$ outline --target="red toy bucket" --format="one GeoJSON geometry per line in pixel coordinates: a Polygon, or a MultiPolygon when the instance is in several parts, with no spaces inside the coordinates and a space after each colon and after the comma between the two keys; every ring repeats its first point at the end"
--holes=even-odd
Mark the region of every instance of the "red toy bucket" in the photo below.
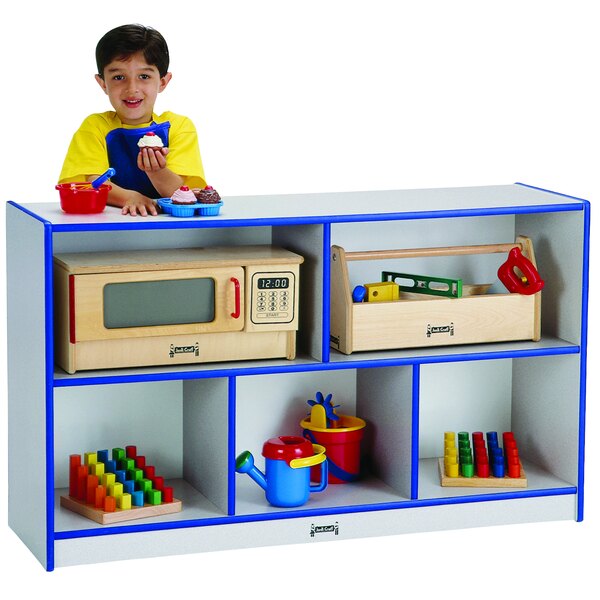
{"type": "MultiPolygon", "coordinates": [[[[310,441],[325,447],[329,470],[328,483],[332,484],[345,483],[357,480],[360,474],[360,445],[366,424],[364,420],[357,417],[345,415],[340,415],[338,427],[325,429],[312,426],[309,418],[302,420],[300,425],[303,429],[303,436],[310,441]]],[[[315,481],[319,480],[319,470],[312,468],[310,477],[315,481]]]]}
{"type": "Polygon", "coordinates": [[[65,213],[74,214],[85,214],[100,213],[105,209],[108,197],[108,193],[112,186],[105,184],[101,185],[98,189],[94,189],[90,183],[66,183],[54,186],[59,191],[60,201],[60,206],[65,213]]]}

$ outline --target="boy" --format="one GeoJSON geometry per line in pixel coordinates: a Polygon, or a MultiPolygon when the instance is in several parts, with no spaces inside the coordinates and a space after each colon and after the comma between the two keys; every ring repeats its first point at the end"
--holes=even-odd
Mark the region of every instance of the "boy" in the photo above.
{"type": "Polygon", "coordinates": [[[88,116],[74,135],[62,168],[59,183],[91,181],[111,167],[117,171],[112,180],[108,200],[110,205],[122,208],[122,214],[147,216],[158,214],[155,199],[170,196],[182,185],[201,188],[206,187],[195,127],[189,119],[171,112],[155,115],[153,111],[157,95],[163,91],[171,80],[172,74],[168,72],[169,56],[167,43],[158,31],[141,25],[133,24],[115,28],[102,37],[96,48],[97,75],[96,80],[109,99],[114,110],[88,116]],[[138,147],[138,141],[149,132],[162,140],[164,147],[138,147]]]}

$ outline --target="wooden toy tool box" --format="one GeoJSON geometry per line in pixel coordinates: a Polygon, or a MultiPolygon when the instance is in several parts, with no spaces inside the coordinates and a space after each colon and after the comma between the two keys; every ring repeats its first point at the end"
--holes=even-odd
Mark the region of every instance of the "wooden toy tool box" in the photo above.
{"type": "Polygon", "coordinates": [[[475,293],[457,298],[401,293],[399,300],[376,302],[354,302],[348,270],[348,262],[355,261],[507,253],[516,246],[536,267],[532,241],[520,235],[514,243],[482,245],[355,252],[347,252],[340,246],[331,246],[331,346],[345,354],[361,351],[527,340],[539,341],[541,334],[541,291],[531,295],[515,293],[475,293]]]}

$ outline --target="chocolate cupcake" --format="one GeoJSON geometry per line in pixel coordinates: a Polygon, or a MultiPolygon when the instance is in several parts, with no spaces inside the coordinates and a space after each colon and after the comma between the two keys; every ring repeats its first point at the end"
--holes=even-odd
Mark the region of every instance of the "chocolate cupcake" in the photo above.
{"type": "Polygon", "coordinates": [[[222,201],[217,191],[211,186],[207,186],[203,189],[197,188],[192,189],[198,203],[207,204],[216,204],[222,201]]]}

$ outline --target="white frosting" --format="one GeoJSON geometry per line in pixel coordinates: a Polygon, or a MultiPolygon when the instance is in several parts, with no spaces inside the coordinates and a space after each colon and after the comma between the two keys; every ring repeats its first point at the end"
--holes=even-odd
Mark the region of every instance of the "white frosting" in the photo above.
{"type": "Polygon", "coordinates": [[[196,197],[190,189],[186,189],[180,188],[174,192],[171,198],[174,203],[183,204],[194,204],[197,202],[196,197]]]}
{"type": "Polygon", "coordinates": [[[163,147],[164,145],[161,139],[158,135],[149,135],[147,134],[140,138],[137,144],[139,148],[146,147],[163,147]]]}

